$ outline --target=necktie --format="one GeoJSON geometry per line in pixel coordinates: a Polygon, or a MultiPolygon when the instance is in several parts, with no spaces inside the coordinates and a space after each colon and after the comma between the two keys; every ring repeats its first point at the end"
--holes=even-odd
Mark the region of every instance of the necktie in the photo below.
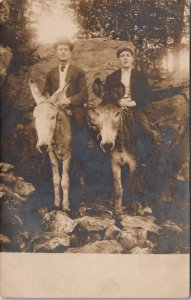
{"type": "Polygon", "coordinates": [[[60,69],[63,73],[65,68],[66,67],[62,67],[61,65],[60,69]]]}

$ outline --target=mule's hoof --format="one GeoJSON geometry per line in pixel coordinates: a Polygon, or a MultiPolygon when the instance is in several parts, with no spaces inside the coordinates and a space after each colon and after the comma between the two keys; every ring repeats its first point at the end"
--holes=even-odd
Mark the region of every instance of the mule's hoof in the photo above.
{"type": "Polygon", "coordinates": [[[67,214],[71,212],[69,211],[71,211],[69,207],[62,207],[63,212],[67,213],[67,214]]]}
{"type": "Polygon", "coordinates": [[[115,209],[114,213],[114,217],[115,219],[120,221],[122,217],[122,214],[123,212],[121,208],[117,208],[119,209],[115,209]]]}
{"type": "Polygon", "coordinates": [[[80,186],[84,186],[85,185],[85,181],[83,176],[80,176],[80,186]]]}
{"type": "Polygon", "coordinates": [[[121,220],[122,222],[122,215],[119,211],[115,211],[114,214],[115,225],[119,228],[122,229],[121,220]]]}

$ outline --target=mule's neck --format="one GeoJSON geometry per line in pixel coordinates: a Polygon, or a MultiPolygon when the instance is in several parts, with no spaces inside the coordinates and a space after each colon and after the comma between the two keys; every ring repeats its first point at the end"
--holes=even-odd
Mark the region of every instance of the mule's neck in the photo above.
{"type": "Polygon", "coordinates": [[[59,110],[58,113],[57,118],[57,122],[55,131],[54,136],[54,142],[53,144],[54,150],[58,156],[60,156],[65,155],[68,150],[69,152],[71,147],[72,131],[69,117],[67,113],[59,110]]]}

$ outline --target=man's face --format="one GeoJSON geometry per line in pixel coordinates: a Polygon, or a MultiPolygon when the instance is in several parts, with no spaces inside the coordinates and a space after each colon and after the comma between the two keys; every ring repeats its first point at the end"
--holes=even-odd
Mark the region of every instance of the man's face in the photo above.
{"type": "Polygon", "coordinates": [[[64,62],[68,61],[69,60],[70,60],[72,53],[70,50],[68,45],[64,45],[65,44],[61,45],[58,45],[56,51],[58,60],[64,62]]]}
{"type": "Polygon", "coordinates": [[[128,51],[124,51],[120,53],[119,58],[120,64],[122,68],[130,68],[134,65],[133,64],[134,59],[132,54],[128,51]]]}

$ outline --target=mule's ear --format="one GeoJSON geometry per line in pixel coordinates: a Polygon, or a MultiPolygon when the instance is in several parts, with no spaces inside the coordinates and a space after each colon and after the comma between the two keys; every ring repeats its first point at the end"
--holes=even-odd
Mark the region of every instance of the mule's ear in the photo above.
{"type": "Polygon", "coordinates": [[[60,96],[63,91],[63,90],[64,89],[59,87],[52,95],[49,99],[50,102],[52,102],[56,104],[58,101],[59,96],[60,96]]]}
{"type": "Polygon", "coordinates": [[[110,93],[114,96],[116,100],[120,100],[122,97],[123,99],[123,97],[125,93],[125,87],[123,83],[120,83],[120,84],[114,87],[110,90],[110,93]]]}
{"type": "Polygon", "coordinates": [[[43,101],[46,100],[46,96],[42,95],[42,94],[39,89],[35,81],[31,79],[30,78],[29,83],[31,91],[32,94],[35,101],[37,105],[43,101]]]}
{"type": "Polygon", "coordinates": [[[66,92],[69,86],[70,81],[69,80],[65,83],[64,87],[59,87],[50,98],[49,101],[53,102],[54,104],[58,105],[61,100],[60,101],[61,96],[62,98],[66,97],[66,92]]]}
{"type": "Polygon", "coordinates": [[[92,88],[92,89],[94,93],[98,98],[102,98],[104,93],[104,86],[100,79],[101,78],[96,78],[93,83],[92,88]]]}

